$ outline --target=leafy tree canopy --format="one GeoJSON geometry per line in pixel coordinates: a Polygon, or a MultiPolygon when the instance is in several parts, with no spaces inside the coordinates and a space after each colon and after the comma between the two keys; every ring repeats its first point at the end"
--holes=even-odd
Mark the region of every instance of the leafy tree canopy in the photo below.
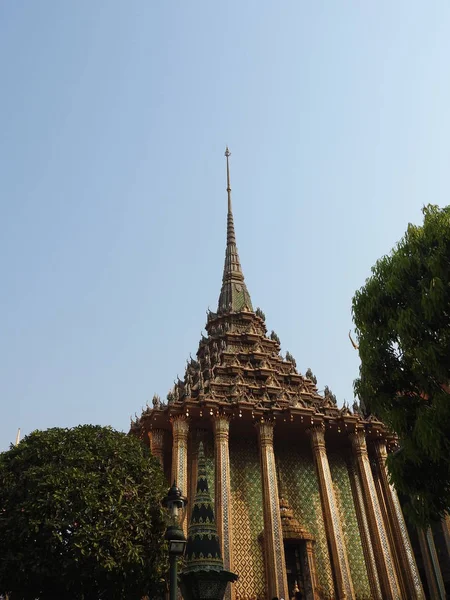
{"type": "Polygon", "coordinates": [[[382,257],[372,269],[372,275],[353,298],[353,314],[359,340],[360,376],[355,383],[355,391],[368,411],[379,417],[400,437],[400,451],[389,456],[388,465],[392,479],[399,491],[410,499],[406,507],[409,517],[418,524],[425,524],[443,516],[444,512],[450,510],[450,329],[450,206],[443,209],[430,205],[423,209],[424,221],[422,226],[409,225],[406,234],[389,256],[382,257]]]}
{"type": "Polygon", "coordinates": [[[8,593],[11,600],[55,598],[76,600],[140,598],[146,594],[153,598],[160,588],[160,582],[166,568],[166,558],[163,541],[165,526],[160,500],[166,492],[159,463],[152,457],[138,439],[105,427],[85,425],[70,429],[57,428],[31,433],[17,446],[0,455],[0,593],[8,593]]]}

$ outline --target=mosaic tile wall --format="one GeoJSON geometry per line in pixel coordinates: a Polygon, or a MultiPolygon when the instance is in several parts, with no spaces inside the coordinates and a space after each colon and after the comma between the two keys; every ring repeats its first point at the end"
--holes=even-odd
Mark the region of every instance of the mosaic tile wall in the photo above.
{"type": "Polygon", "coordinates": [[[328,458],[336,497],[346,546],[350,570],[354,588],[355,596],[356,600],[370,600],[371,596],[370,588],[356,513],[347,466],[343,457],[337,454],[328,454],[328,458]]]}
{"type": "Polygon", "coordinates": [[[239,574],[239,578],[235,585],[236,596],[237,600],[263,600],[265,596],[265,573],[262,547],[258,537],[264,529],[262,487],[258,446],[255,439],[232,439],[230,441],[231,500],[233,519],[233,526],[232,530],[234,571],[239,574]]]}
{"type": "Polygon", "coordinates": [[[323,517],[317,478],[312,455],[308,452],[303,452],[299,449],[291,446],[287,447],[276,445],[275,451],[282,495],[285,495],[299,523],[313,535],[316,541],[315,548],[316,566],[319,582],[322,589],[324,600],[334,600],[334,585],[323,517]]]}

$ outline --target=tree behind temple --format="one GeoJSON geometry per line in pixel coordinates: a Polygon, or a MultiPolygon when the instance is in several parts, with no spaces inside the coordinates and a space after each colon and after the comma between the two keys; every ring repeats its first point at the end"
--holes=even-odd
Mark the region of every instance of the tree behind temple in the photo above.
{"type": "Polygon", "coordinates": [[[359,340],[359,351],[361,360],[360,377],[355,383],[355,390],[368,411],[385,421],[400,437],[401,450],[388,458],[388,464],[392,478],[399,492],[411,499],[406,507],[409,514],[418,524],[425,524],[443,516],[444,512],[450,510],[450,398],[448,385],[450,381],[450,207],[427,206],[424,210],[424,226],[409,225],[404,237],[390,255],[380,259],[372,269],[372,275],[355,295],[353,301],[353,314],[359,340]]]}
{"type": "Polygon", "coordinates": [[[162,474],[158,463],[137,439],[107,428],[86,425],[70,429],[54,429],[33,432],[17,446],[0,455],[0,593],[10,593],[10,600],[32,600],[36,598],[83,599],[140,598],[146,594],[153,596],[159,591],[166,564],[163,540],[165,526],[160,501],[165,491],[162,474]]]}

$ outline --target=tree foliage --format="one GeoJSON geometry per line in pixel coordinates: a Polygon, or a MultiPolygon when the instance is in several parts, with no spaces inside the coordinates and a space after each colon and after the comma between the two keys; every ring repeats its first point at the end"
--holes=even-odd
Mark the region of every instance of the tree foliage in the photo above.
{"type": "Polygon", "coordinates": [[[429,205],[423,209],[424,221],[422,226],[409,225],[406,233],[391,254],[380,259],[372,269],[372,275],[353,298],[353,314],[359,340],[360,376],[355,383],[355,390],[366,410],[381,418],[399,437],[401,450],[389,456],[388,465],[392,479],[399,491],[410,499],[406,507],[409,516],[418,524],[425,524],[441,517],[450,509],[450,334],[450,207],[440,208],[429,205]]]}
{"type": "Polygon", "coordinates": [[[70,429],[56,428],[32,433],[17,446],[0,455],[0,593],[8,593],[11,600],[54,598],[66,599],[139,598],[146,594],[151,597],[158,593],[166,566],[166,557],[163,543],[165,524],[160,502],[165,492],[163,477],[159,465],[138,439],[104,427],[85,425],[70,429]]]}

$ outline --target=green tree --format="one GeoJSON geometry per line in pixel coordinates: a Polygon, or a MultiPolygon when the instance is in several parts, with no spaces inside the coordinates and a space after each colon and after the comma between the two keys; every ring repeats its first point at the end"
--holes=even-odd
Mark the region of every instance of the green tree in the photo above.
{"type": "Polygon", "coordinates": [[[448,385],[450,381],[450,207],[440,208],[429,205],[423,209],[424,221],[422,226],[409,225],[406,234],[390,254],[380,259],[372,269],[372,275],[353,298],[353,315],[358,337],[361,362],[359,379],[355,381],[355,390],[366,410],[380,418],[399,436],[400,450],[389,456],[388,465],[392,479],[398,490],[408,498],[406,509],[409,517],[419,525],[430,523],[450,510],[450,398],[448,385]]]}
{"type": "Polygon", "coordinates": [[[164,516],[160,502],[166,490],[159,464],[137,438],[104,427],[85,425],[70,429],[57,428],[31,433],[17,446],[0,455],[0,593],[8,593],[11,600],[29,600],[51,598],[79,600],[140,598],[146,594],[153,598],[160,590],[162,578],[166,569],[166,555],[163,541],[165,528],[164,516]]]}

